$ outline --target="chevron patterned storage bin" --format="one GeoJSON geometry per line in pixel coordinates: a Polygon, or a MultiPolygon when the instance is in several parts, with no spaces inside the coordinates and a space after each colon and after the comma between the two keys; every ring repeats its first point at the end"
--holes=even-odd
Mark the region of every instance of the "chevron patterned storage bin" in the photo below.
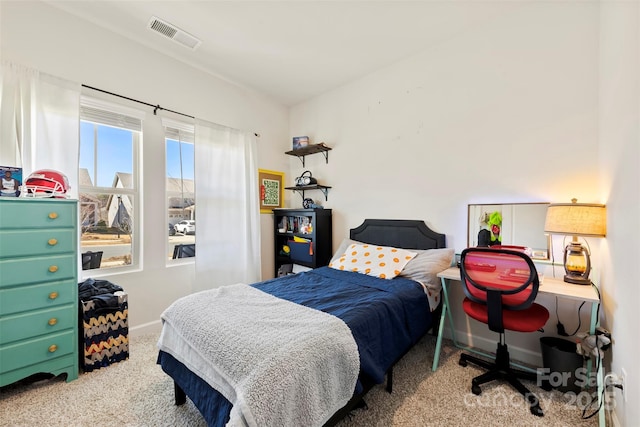
{"type": "Polygon", "coordinates": [[[97,306],[95,300],[80,301],[84,334],[83,347],[80,352],[84,354],[81,367],[86,373],[129,358],[128,333],[128,306],[127,293],[117,292],[118,308],[111,309],[107,312],[97,306]]]}

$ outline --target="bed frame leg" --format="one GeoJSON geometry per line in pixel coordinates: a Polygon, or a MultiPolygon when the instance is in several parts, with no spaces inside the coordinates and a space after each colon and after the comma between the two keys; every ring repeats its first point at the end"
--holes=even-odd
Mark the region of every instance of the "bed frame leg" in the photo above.
{"type": "Polygon", "coordinates": [[[387,381],[386,390],[388,393],[392,393],[393,381],[393,366],[388,370],[387,375],[387,381]]]}
{"type": "Polygon", "coordinates": [[[174,393],[175,405],[179,406],[185,404],[186,402],[186,395],[185,393],[175,381],[174,382],[174,393]]]}

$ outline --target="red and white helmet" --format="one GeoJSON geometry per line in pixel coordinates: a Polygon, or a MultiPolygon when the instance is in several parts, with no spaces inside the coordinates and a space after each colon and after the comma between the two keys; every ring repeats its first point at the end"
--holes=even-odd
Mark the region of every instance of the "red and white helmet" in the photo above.
{"type": "Polygon", "coordinates": [[[26,180],[24,186],[25,191],[23,193],[24,197],[45,198],[67,198],[67,192],[70,188],[67,177],[63,173],[53,170],[43,169],[41,170],[37,170],[30,174],[26,180]]]}

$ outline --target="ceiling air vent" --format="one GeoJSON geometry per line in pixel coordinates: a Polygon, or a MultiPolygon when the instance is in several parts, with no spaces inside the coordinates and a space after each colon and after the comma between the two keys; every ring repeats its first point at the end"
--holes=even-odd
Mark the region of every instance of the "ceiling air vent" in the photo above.
{"type": "Polygon", "coordinates": [[[201,41],[188,33],[173,25],[156,17],[152,17],[148,24],[148,28],[166,37],[167,37],[180,44],[194,50],[201,44],[201,41]]]}

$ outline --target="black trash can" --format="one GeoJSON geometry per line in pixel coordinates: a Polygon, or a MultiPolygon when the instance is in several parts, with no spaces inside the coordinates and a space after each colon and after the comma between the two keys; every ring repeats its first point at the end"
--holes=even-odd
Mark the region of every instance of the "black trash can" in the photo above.
{"type": "Polygon", "coordinates": [[[546,368],[542,378],[542,388],[549,390],[553,388],[563,392],[572,392],[579,393],[586,378],[586,372],[583,370],[584,358],[576,352],[576,343],[561,338],[553,337],[542,337],[540,339],[543,361],[543,367],[546,368]]]}

